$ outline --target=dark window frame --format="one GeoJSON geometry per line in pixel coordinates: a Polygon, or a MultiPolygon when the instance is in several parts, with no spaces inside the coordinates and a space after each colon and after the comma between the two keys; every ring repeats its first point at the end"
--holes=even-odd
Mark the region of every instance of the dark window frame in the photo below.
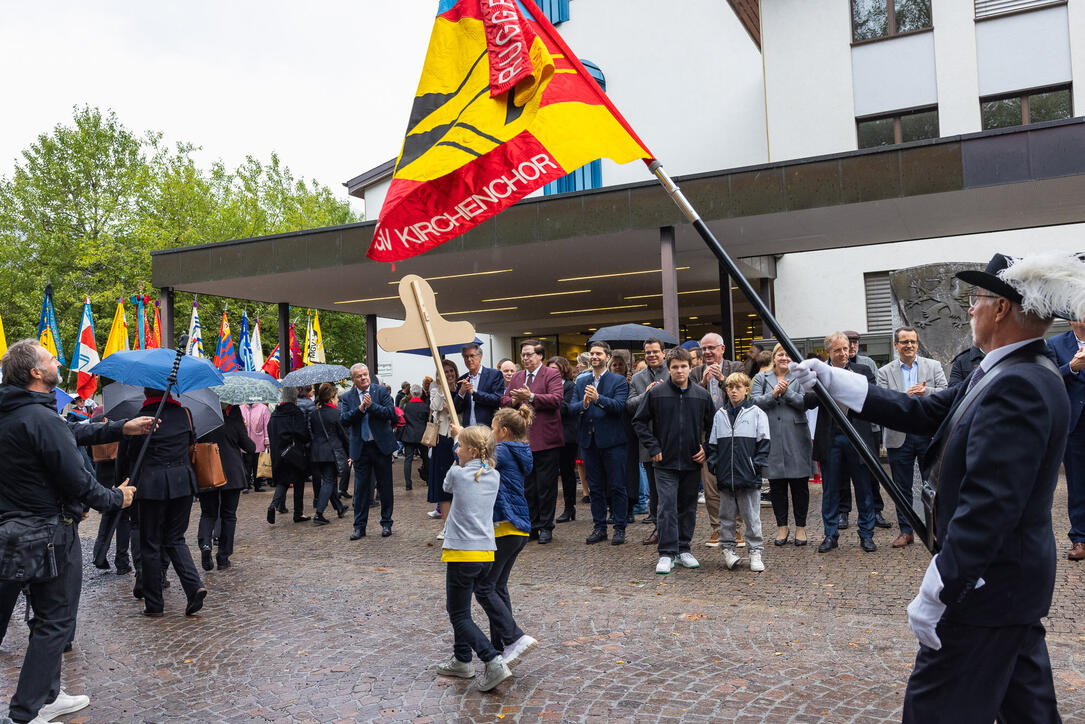
{"type": "Polygon", "coordinates": [[[981,117],[981,128],[983,124],[983,104],[988,103],[1009,100],[1021,100],[1022,122],[1014,126],[1007,126],[1006,128],[1031,125],[1033,123],[1030,116],[1029,96],[1044,93],[1059,91],[1066,91],[1069,97],[1070,109],[1069,118],[1074,118],[1073,95],[1073,82],[1053,85],[1041,86],[995,95],[980,97],[979,102],[981,117]]]}
{"type": "MultiPolygon", "coordinates": [[[[932,112],[938,113],[939,108],[937,104],[920,106],[897,110],[892,112],[856,117],[855,121],[857,148],[878,148],[882,146],[858,147],[859,135],[859,124],[865,122],[876,121],[890,119],[894,120],[894,141],[892,145],[899,145],[903,143],[902,118],[907,116],[932,112]]],[[[938,134],[932,138],[940,138],[940,115],[937,120],[938,126],[938,134]]],[[[931,140],[929,139],[917,139],[921,140],[931,140]]]]}
{"type": "MultiPolygon", "coordinates": [[[[849,0],[850,21],[852,34],[852,46],[860,45],[929,32],[933,32],[934,28],[933,19],[933,8],[931,12],[931,25],[924,28],[919,28],[902,32],[897,32],[896,25],[896,10],[895,6],[896,0],[881,0],[886,3],[887,17],[887,30],[886,35],[872,38],[856,39],[856,30],[854,4],[855,0],[849,0]]],[[[926,0],[929,6],[933,0],[926,0]]]]}

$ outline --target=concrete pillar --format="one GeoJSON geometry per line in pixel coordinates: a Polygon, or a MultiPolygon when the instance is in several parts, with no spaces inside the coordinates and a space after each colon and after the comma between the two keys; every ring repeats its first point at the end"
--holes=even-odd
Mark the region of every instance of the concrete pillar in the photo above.
{"type": "Polygon", "coordinates": [[[160,288],[161,343],[163,347],[174,348],[176,343],[175,328],[175,293],[172,287],[160,288]]]}
{"type": "Polygon", "coordinates": [[[371,377],[376,379],[378,374],[378,345],[376,336],[377,330],[377,317],[374,313],[365,315],[366,331],[366,364],[370,372],[371,377]]]}
{"type": "Polygon", "coordinates": [[[291,354],[289,340],[290,318],[289,320],[290,308],[289,303],[281,302],[278,305],[278,324],[280,375],[280,380],[290,372],[291,354]]]}
{"type": "MultiPolygon", "coordinates": [[[[759,281],[759,296],[771,312],[775,314],[771,290],[771,279],[767,277],[761,277],[759,281]]],[[[771,330],[763,318],[761,321],[762,329],[762,338],[770,338],[773,336],[771,330]]]]}
{"type": "Polygon", "coordinates": [[[719,295],[721,320],[719,332],[727,347],[725,357],[729,359],[734,359],[735,345],[733,306],[731,292],[731,281],[724,265],[720,263],[718,272],[720,291],[719,295]]]}

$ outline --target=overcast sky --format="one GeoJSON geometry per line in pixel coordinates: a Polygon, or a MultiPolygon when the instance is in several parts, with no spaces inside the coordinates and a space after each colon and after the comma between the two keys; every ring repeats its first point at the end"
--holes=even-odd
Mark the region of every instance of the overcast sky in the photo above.
{"type": "Polygon", "coordinates": [[[248,154],[266,161],[274,150],[296,175],[316,179],[347,199],[342,183],[398,154],[437,5],[436,0],[323,0],[309,4],[276,0],[215,2],[208,0],[167,3],[142,0],[26,2],[22,0],[0,0],[0,100],[0,175],[9,177],[22,149],[59,123],[71,123],[73,105],[87,104],[114,111],[131,131],[161,130],[167,141],[190,141],[204,148],[197,158],[203,166],[218,158],[232,168],[248,154]]]}

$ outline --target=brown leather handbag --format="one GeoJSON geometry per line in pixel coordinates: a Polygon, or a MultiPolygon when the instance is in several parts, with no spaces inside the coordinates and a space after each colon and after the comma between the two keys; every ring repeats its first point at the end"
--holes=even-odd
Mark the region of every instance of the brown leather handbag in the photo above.
{"type": "Polygon", "coordinates": [[[116,459],[118,452],[119,442],[106,443],[93,445],[91,447],[92,462],[101,462],[112,461],[116,459]]]}
{"type": "Polygon", "coordinates": [[[217,443],[197,443],[192,446],[192,463],[197,478],[198,488],[203,491],[224,486],[227,482],[222,465],[217,443]]]}

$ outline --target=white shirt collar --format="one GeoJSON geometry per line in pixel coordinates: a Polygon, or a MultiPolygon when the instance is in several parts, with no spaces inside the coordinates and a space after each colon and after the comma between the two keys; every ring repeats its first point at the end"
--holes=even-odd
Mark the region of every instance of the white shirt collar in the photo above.
{"type": "Polygon", "coordinates": [[[995,349],[986,354],[979,366],[987,373],[995,364],[1013,352],[1029,344],[1042,339],[1042,337],[1036,337],[1012,343],[995,349]]]}

